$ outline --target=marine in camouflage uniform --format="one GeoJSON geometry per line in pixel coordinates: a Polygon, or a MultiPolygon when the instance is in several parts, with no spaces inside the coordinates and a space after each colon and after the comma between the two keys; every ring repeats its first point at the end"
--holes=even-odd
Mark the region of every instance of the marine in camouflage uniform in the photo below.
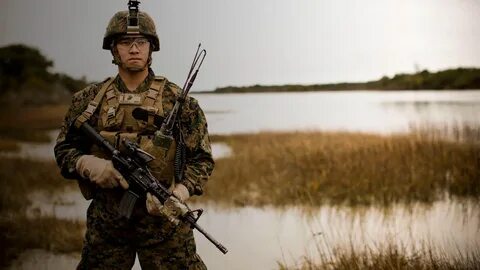
{"type": "MultiPolygon", "coordinates": [[[[192,230],[189,226],[182,223],[176,225],[168,220],[166,216],[148,214],[144,200],[137,200],[132,216],[128,219],[117,214],[120,200],[125,191],[121,188],[102,188],[94,186],[77,171],[78,161],[82,156],[92,154],[102,156],[102,151],[94,146],[90,140],[79,130],[74,125],[75,120],[86,111],[90,103],[108,81],[93,84],[74,94],[71,105],[66,115],[56,142],[55,157],[63,176],[68,179],[76,179],[82,187],[82,192],[87,199],[93,198],[87,212],[87,228],[81,262],[77,269],[131,269],[137,252],[142,269],[207,269],[197,253],[192,230]]],[[[183,141],[186,148],[186,159],[183,178],[178,181],[186,187],[190,195],[201,195],[214,166],[205,116],[195,99],[188,97],[178,118],[178,127],[175,138],[183,141]]],[[[163,77],[156,78],[152,70],[148,68],[148,76],[132,93],[118,74],[110,83],[117,99],[124,93],[145,97],[154,82],[158,81],[162,86],[156,99],[155,107],[160,107],[161,116],[167,116],[171,110],[181,89],[163,77]]],[[[132,123],[132,116],[125,114],[118,125],[114,125],[109,128],[105,126],[105,109],[109,106],[105,97],[88,121],[98,131],[106,130],[119,133],[127,133],[142,134],[143,138],[152,134],[145,123],[126,127],[124,122],[132,123]]],[[[119,12],[112,18],[104,40],[104,48],[113,49],[108,43],[115,42],[111,34],[113,30],[125,34],[127,12],[119,12]]],[[[150,53],[160,47],[153,25],[142,26],[142,22],[153,24],[151,19],[141,20],[147,15],[140,11],[140,31],[142,35],[149,37],[152,45],[150,53]]],[[[173,186],[175,181],[171,173],[165,173],[166,169],[159,173],[160,178],[164,177],[163,184],[173,186]]],[[[116,65],[122,64],[118,56],[112,52],[116,65]]],[[[167,163],[173,160],[167,157],[167,163]]],[[[149,66],[152,60],[149,55],[149,66]]],[[[115,104],[118,108],[123,105],[115,104]]]]}

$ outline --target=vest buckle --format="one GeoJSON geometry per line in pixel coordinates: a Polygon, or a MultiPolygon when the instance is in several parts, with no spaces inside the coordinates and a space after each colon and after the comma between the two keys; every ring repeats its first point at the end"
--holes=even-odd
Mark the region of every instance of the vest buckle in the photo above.
{"type": "Polygon", "coordinates": [[[116,114],[116,108],[112,106],[108,108],[107,113],[107,119],[110,120],[114,118],[115,118],[116,114]]]}

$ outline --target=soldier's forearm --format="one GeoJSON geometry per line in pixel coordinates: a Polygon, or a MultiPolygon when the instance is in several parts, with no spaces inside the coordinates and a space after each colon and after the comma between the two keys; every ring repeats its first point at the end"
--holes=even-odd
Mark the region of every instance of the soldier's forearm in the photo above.
{"type": "Polygon", "coordinates": [[[181,183],[185,185],[189,191],[191,195],[201,195],[203,192],[203,188],[206,183],[212,172],[214,167],[214,163],[210,156],[206,156],[202,158],[200,157],[193,159],[187,160],[184,173],[184,177],[181,183]]]}
{"type": "Polygon", "coordinates": [[[62,149],[60,145],[57,149],[58,144],[55,148],[56,158],[57,163],[60,168],[62,176],[67,179],[79,179],[80,177],[76,170],[76,164],[78,160],[81,156],[85,154],[81,151],[74,148],[70,149],[62,149]]]}

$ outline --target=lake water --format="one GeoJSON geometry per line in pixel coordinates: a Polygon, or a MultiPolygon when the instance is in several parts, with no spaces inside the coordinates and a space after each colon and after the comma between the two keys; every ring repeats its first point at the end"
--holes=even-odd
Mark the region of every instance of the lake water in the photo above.
{"type": "Polygon", "coordinates": [[[221,134],[255,132],[267,130],[340,130],[382,133],[405,132],[409,130],[412,125],[418,126],[426,123],[434,125],[480,124],[480,90],[468,91],[362,91],[275,93],[219,94],[197,94],[192,96],[198,99],[201,106],[206,113],[210,134],[221,134]]]}
{"type": "MultiPolygon", "coordinates": [[[[468,200],[461,201],[443,200],[429,206],[418,204],[407,207],[401,204],[396,205],[386,212],[376,207],[364,207],[356,208],[324,206],[306,211],[300,207],[292,207],[281,209],[271,207],[261,208],[250,207],[234,208],[225,208],[217,205],[199,204],[192,206],[204,208],[206,211],[198,223],[229,249],[229,253],[223,255],[200,234],[196,232],[198,252],[211,270],[236,269],[274,269],[279,261],[292,265],[305,255],[318,258],[320,252],[328,254],[335,248],[349,248],[352,244],[357,252],[369,248],[376,250],[387,243],[391,243],[404,246],[409,251],[423,246],[432,247],[432,253],[439,252],[448,256],[454,256],[459,253],[466,255],[469,251],[480,251],[480,210],[478,204],[468,200]]],[[[37,192],[30,194],[29,199],[33,202],[26,215],[33,217],[43,215],[66,219],[85,220],[85,215],[89,202],[85,201],[78,191],[65,190],[65,192],[52,195],[47,193],[37,192]]],[[[60,256],[56,259],[49,252],[30,251],[28,256],[24,256],[16,262],[16,267],[23,269],[34,269],[28,266],[36,264],[32,261],[44,262],[58,267],[64,265],[64,269],[71,268],[78,262],[78,256],[60,256]]],[[[140,269],[137,263],[133,269],[140,269]]]]}

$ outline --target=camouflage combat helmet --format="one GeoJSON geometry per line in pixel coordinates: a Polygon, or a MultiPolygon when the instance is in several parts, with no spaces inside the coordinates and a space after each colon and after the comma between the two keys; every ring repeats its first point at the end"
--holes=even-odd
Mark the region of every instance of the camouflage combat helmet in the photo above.
{"type": "MultiPolygon", "coordinates": [[[[117,36],[133,33],[128,29],[128,21],[129,11],[120,11],[115,14],[110,20],[105,33],[103,41],[103,49],[110,50],[112,42],[117,36]]],[[[152,18],[145,12],[139,11],[138,14],[138,33],[147,36],[150,40],[153,46],[153,51],[159,51],[160,46],[159,43],[159,39],[157,35],[154,22],[152,18]]]]}

